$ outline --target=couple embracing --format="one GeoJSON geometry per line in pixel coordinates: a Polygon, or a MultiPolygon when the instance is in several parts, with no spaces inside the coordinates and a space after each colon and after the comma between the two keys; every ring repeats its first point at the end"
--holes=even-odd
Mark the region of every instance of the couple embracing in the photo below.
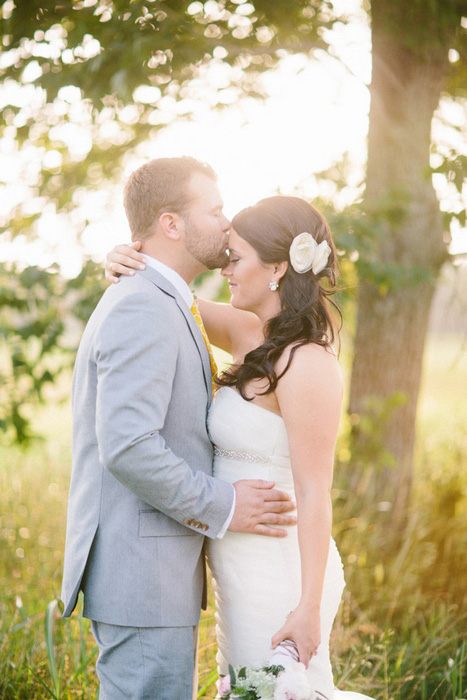
{"type": "Polygon", "coordinates": [[[133,240],[142,244],[117,248],[109,257],[108,278],[120,283],[107,289],[89,321],[79,347],[73,380],[73,465],[69,502],[63,588],[64,616],[72,614],[80,590],[84,591],[84,615],[89,619],[100,651],[97,663],[101,700],[191,700],[195,685],[197,626],[206,595],[205,554],[213,575],[216,595],[219,675],[227,674],[228,664],[261,666],[297,658],[304,663],[317,698],[364,697],[334,689],[329,654],[329,636],[344,586],[341,560],[331,535],[331,491],[334,449],[341,407],[342,383],[332,345],[334,334],[328,298],[335,283],[336,253],[326,221],[309,203],[294,197],[271,197],[239,213],[231,223],[225,218],[214,172],[209,166],[186,157],[153,160],[136,170],[126,183],[124,201],[133,240]],[[231,287],[231,305],[193,299],[189,286],[197,274],[220,266],[231,287]],[[233,366],[218,376],[208,339],[233,355],[233,366]]]}

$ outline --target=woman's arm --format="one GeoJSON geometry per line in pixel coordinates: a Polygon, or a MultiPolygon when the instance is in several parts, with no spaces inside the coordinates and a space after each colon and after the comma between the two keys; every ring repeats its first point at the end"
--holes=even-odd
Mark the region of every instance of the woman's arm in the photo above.
{"type": "MultiPolygon", "coordinates": [[[[252,313],[236,309],[229,304],[218,303],[198,298],[197,302],[206,331],[212,344],[232,354],[237,354],[238,348],[247,345],[250,337],[254,338],[252,348],[261,331],[261,325],[259,319],[252,313]]],[[[118,283],[120,275],[134,275],[136,269],[144,269],[146,265],[143,255],[139,252],[142,243],[138,241],[130,244],[117,245],[107,254],[105,264],[105,277],[109,282],[118,283]]]]}
{"type": "MultiPolygon", "coordinates": [[[[284,639],[293,639],[297,645],[301,660],[306,666],[320,643],[320,605],[330,540],[332,520],[331,491],[335,445],[341,412],[342,390],[342,381],[337,359],[333,353],[318,345],[310,344],[297,349],[290,367],[278,384],[276,395],[288,434],[297,508],[302,590],[300,602],[271,642],[274,649],[284,639]]],[[[282,357],[277,366],[278,373],[284,369],[288,357],[282,357]]]]}
{"type": "Polygon", "coordinates": [[[206,331],[211,343],[235,356],[238,354],[238,349],[250,345],[249,339],[254,338],[252,347],[254,347],[256,338],[261,335],[261,324],[257,316],[253,313],[237,309],[229,304],[214,302],[198,298],[197,302],[206,331]]]}

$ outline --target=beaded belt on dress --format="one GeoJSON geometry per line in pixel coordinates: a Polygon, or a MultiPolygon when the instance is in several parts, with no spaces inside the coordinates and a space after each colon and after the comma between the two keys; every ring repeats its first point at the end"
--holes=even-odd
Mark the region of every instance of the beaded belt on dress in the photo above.
{"type": "Polygon", "coordinates": [[[269,459],[266,455],[258,454],[259,453],[241,452],[232,450],[228,450],[224,449],[214,446],[214,455],[228,459],[250,462],[255,463],[265,463],[269,461],[269,459]]]}

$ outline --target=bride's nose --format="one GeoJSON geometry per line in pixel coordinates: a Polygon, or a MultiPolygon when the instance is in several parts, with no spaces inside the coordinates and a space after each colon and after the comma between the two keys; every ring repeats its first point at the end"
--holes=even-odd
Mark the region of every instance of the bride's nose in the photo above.
{"type": "Polygon", "coordinates": [[[229,277],[232,273],[232,264],[229,262],[227,265],[222,268],[221,269],[221,275],[227,277],[229,277]]]}

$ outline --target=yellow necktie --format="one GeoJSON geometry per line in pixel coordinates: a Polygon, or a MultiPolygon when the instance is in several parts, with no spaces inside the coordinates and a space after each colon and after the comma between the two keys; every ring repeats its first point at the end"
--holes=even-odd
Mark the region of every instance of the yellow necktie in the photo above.
{"type": "Polygon", "coordinates": [[[209,340],[204,326],[202,320],[196,300],[194,299],[190,310],[193,315],[196,322],[202,334],[203,338],[205,344],[209,354],[210,364],[212,379],[212,390],[214,395],[216,389],[215,380],[218,370],[217,366],[209,340]]]}

